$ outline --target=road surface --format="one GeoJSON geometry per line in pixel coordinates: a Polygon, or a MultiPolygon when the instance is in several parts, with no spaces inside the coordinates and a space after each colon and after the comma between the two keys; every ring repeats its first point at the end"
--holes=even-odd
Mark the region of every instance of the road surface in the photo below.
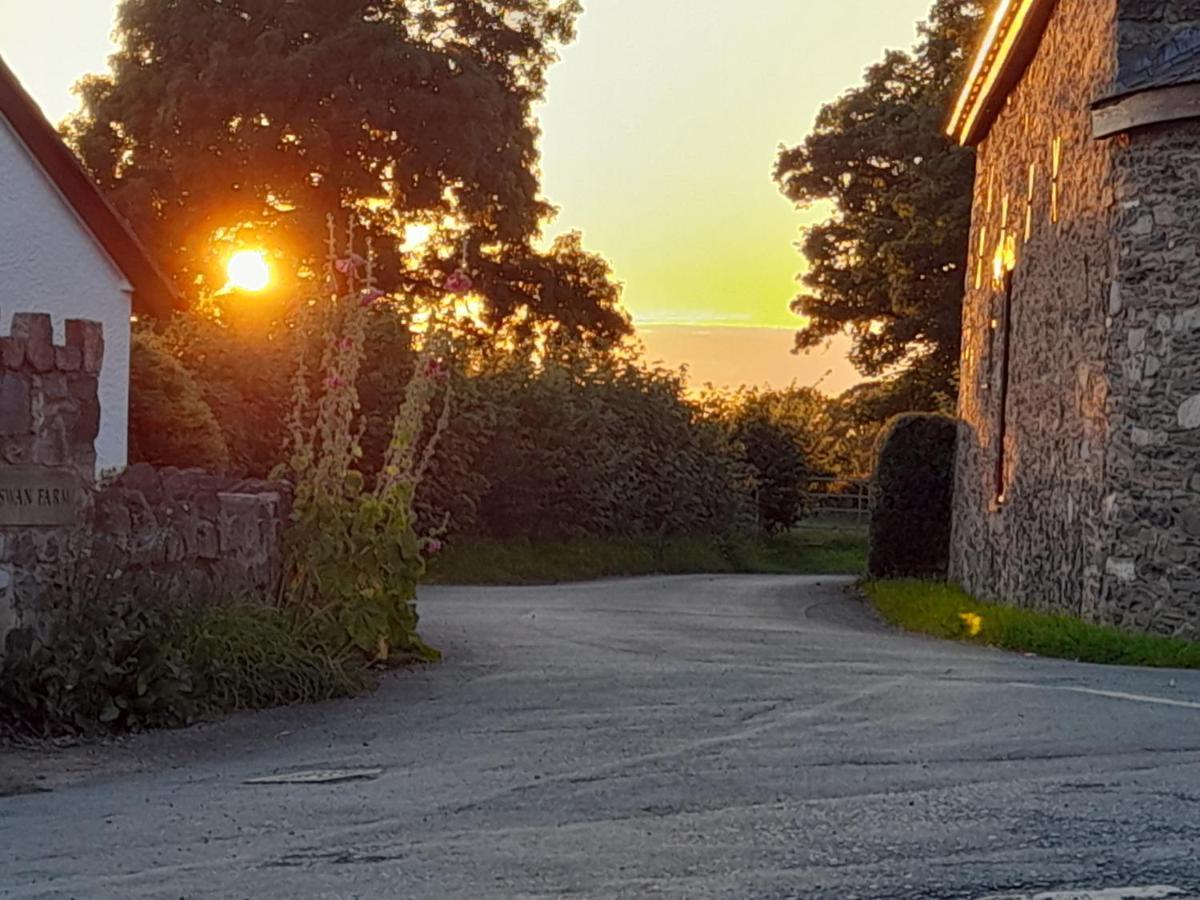
{"type": "Polygon", "coordinates": [[[361,700],[237,717],[195,729],[48,754],[0,754],[0,765],[42,791],[0,798],[0,897],[27,898],[559,898],[1018,898],[1076,889],[1100,897],[1200,897],[1200,673],[1114,669],[1043,660],[898,634],[879,624],[840,578],[684,576],[539,588],[437,588],[421,595],[426,636],[448,653],[443,665],[392,676],[376,694],[361,700]],[[365,770],[366,780],[327,784],[246,784],[257,776],[335,769],[365,770]]]}

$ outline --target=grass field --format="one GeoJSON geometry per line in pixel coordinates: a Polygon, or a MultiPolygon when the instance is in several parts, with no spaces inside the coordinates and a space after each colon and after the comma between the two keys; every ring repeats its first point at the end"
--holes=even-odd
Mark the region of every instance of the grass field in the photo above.
{"type": "Polygon", "coordinates": [[[654,574],[733,573],[796,574],[860,574],[864,571],[867,537],[865,524],[822,521],[806,523],[782,535],[732,539],[704,536],[673,538],[659,545],[648,539],[586,539],[574,541],[551,541],[464,539],[448,547],[432,564],[428,581],[446,584],[538,584],[654,574]]]}
{"type": "Polygon", "coordinates": [[[1089,624],[1073,617],[1049,615],[1012,607],[981,603],[957,587],[941,583],[897,580],[866,582],[864,591],[887,621],[905,629],[944,638],[961,640],[1050,657],[1105,664],[1170,668],[1200,668],[1200,644],[1183,640],[1129,633],[1112,628],[1089,624]]]}

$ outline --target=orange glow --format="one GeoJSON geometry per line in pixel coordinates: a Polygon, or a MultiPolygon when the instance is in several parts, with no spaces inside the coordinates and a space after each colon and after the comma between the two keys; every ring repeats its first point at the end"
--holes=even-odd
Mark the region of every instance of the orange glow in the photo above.
{"type": "Polygon", "coordinates": [[[1001,0],[991,21],[985,38],[955,107],[947,133],[962,143],[966,142],[1024,26],[1029,13],[1039,0],[1001,0]]]}

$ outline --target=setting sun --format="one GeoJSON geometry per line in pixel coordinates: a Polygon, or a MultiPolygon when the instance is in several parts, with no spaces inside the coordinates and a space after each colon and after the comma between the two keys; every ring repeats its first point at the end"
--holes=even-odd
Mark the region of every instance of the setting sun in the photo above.
{"type": "Polygon", "coordinates": [[[269,285],[271,278],[270,267],[263,252],[255,250],[244,250],[236,253],[231,257],[227,266],[228,288],[254,292],[262,291],[269,285]]]}

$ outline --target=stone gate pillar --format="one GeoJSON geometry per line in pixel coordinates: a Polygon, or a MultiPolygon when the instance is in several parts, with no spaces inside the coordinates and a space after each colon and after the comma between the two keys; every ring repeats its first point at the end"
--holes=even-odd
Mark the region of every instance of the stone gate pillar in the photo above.
{"type": "Polygon", "coordinates": [[[0,337],[0,654],[9,632],[34,610],[47,580],[53,578],[71,541],[85,522],[96,465],[95,443],[101,419],[98,386],[104,351],[102,326],[96,322],[69,319],[65,324],[66,344],[54,345],[51,316],[38,313],[19,313],[13,316],[9,337],[0,337]]]}

